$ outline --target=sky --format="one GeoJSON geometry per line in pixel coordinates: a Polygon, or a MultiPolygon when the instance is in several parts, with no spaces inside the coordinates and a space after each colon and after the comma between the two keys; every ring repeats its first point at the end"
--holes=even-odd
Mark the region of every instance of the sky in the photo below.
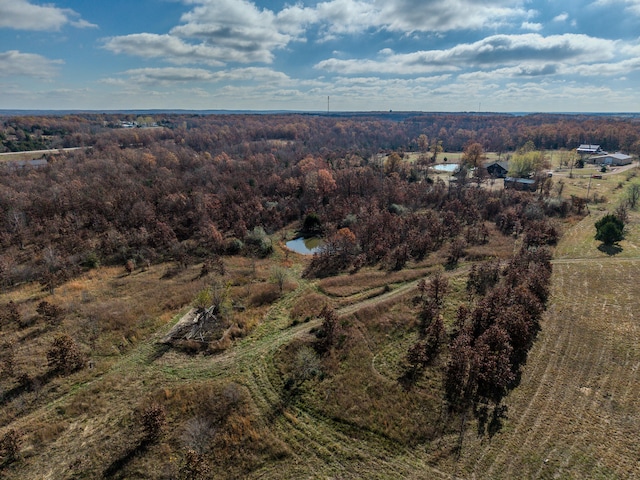
{"type": "Polygon", "coordinates": [[[640,112],[640,0],[325,0],[319,1],[235,0],[0,0],[0,109],[116,110],[139,109],[340,111],[640,112]]]}

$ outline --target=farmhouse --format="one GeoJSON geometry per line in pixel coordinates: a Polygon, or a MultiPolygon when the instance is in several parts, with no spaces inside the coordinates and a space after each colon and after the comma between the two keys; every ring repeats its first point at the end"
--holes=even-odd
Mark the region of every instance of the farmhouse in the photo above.
{"type": "Polygon", "coordinates": [[[512,189],[526,191],[535,192],[537,189],[537,181],[533,179],[526,178],[504,177],[504,189],[512,189]]]}
{"type": "Polygon", "coordinates": [[[605,154],[594,156],[589,158],[589,162],[601,165],[607,165],[618,166],[627,165],[632,163],[633,157],[620,152],[618,152],[611,154],[605,154]]]}
{"type": "Polygon", "coordinates": [[[494,178],[506,178],[508,171],[508,162],[500,161],[502,162],[494,162],[486,166],[486,169],[489,175],[494,178]]]}
{"type": "Polygon", "coordinates": [[[600,145],[585,144],[581,144],[576,150],[577,153],[581,155],[595,155],[607,153],[601,149],[600,145]]]}

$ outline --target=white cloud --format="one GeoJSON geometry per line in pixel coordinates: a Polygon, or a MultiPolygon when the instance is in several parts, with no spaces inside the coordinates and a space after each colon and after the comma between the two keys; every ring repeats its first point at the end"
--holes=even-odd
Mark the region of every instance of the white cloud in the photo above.
{"type": "Polygon", "coordinates": [[[144,68],[127,70],[124,74],[129,76],[131,81],[139,83],[152,84],[161,84],[165,85],[188,82],[212,81],[213,77],[213,73],[204,69],[167,67],[169,68],[144,68]]]}
{"type": "Polygon", "coordinates": [[[391,31],[405,31],[442,32],[452,30],[494,28],[519,18],[527,18],[529,12],[523,9],[524,1],[494,0],[478,2],[473,0],[452,0],[444,2],[417,0],[374,0],[375,5],[379,7],[381,14],[380,18],[382,26],[391,31]]]}
{"type": "Polygon", "coordinates": [[[59,8],[51,4],[39,5],[32,4],[27,0],[0,0],[0,27],[22,30],[49,31],[57,31],[67,24],[80,28],[96,27],[96,25],[90,23],[80,18],[78,14],[70,9],[59,8]]]}
{"type": "Polygon", "coordinates": [[[563,70],[561,73],[569,75],[572,74],[578,74],[582,76],[592,76],[596,77],[611,76],[615,76],[620,78],[624,75],[633,71],[640,70],[640,58],[636,57],[618,62],[587,64],[575,66],[563,70]]]}
{"type": "Polygon", "coordinates": [[[355,59],[349,59],[345,60],[333,58],[322,61],[315,65],[315,68],[345,75],[354,75],[378,73],[379,74],[396,74],[410,75],[434,72],[453,71],[459,70],[459,68],[453,65],[431,64],[427,62],[422,62],[417,58],[419,54],[407,54],[403,55],[392,55],[383,60],[355,59]]]}
{"type": "Polygon", "coordinates": [[[531,12],[522,8],[523,1],[496,0],[479,2],[471,0],[455,0],[444,2],[417,0],[330,0],[318,3],[313,7],[304,7],[300,5],[289,6],[276,15],[282,25],[289,25],[292,32],[300,33],[305,25],[316,24],[321,26],[321,35],[326,40],[349,34],[359,34],[372,29],[409,34],[413,32],[444,32],[452,30],[494,28],[519,18],[530,18],[531,12]]]}
{"type": "Polygon", "coordinates": [[[24,53],[14,50],[9,51],[0,52],[0,76],[10,77],[17,76],[23,76],[47,79],[57,74],[57,65],[64,63],[60,60],[51,60],[36,54],[24,53]]]}
{"type": "Polygon", "coordinates": [[[248,68],[241,68],[217,72],[213,75],[216,81],[238,82],[249,81],[257,83],[263,83],[270,84],[274,83],[280,85],[290,82],[291,79],[285,74],[268,68],[256,67],[250,67],[248,68]]]}
{"type": "Polygon", "coordinates": [[[105,41],[104,48],[116,53],[123,53],[148,58],[163,58],[173,63],[181,64],[196,63],[204,63],[209,65],[218,66],[223,64],[220,58],[224,59],[226,52],[221,49],[203,44],[190,44],[177,37],[165,34],[161,35],[149,33],[140,33],[123,36],[113,37],[105,41]]]}
{"type": "Polygon", "coordinates": [[[564,12],[554,17],[553,20],[555,22],[563,23],[567,21],[569,17],[568,13],[564,12]]]}
{"type": "Polygon", "coordinates": [[[590,37],[585,35],[573,34],[556,35],[545,37],[538,34],[524,34],[522,35],[495,35],[470,44],[460,44],[447,50],[420,51],[406,54],[393,54],[388,50],[384,50],[385,56],[375,60],[348,59],[344,60],[333,58],[322,61],[315,65],[316,68],[344,74],[381,73],[393,73],[414,74],[422,72],[443,72],[467,69],[471,67],[494,67],[527,64],[532,75],[537,71],[552,73],[550,65],[561,62],[575,64],[582,62],[606,61],[612,59],[618,46],[616,41],[590,37]]]}
{"type": "Polygon", "coordinates": [[[633,14],[640,16],[640,0],[597,0],[592,4],[596,6],[607,7],[607,8],[611,7],[615,8],[615,6],[621,4],[625,6],[624,10],[633,14]]]}
{"type": "Polygon", "coordinates": [[[197,5],[194,9],[182,16],[181,20],[184,24],[174,27],[169,34],[184,38],[199,38],[222,52],[223,58],[238,62],[259,62],[270,63],[273,58],[273,50],[285,47],[294,38],[290,35],[282,32],[278,25],[276,16],[270,9],[259,10],[256,5],[245,0],[188,0],[188,2],[197,5]]]}
{"type": "Polygon", "coordinates": [[[525,30],[534,31],[538,31],[542,30],[543,26],[542,24],[538,23],[527,22],[523,22],[521,25],[521,29],[525,30]]]}
{"type": "MultiPolygon", "coordinates": [[[[182,15],[180,25],[174,27],[167,34],[141,33],[109,38],[104,47],[116,53],[123,53],[149,58],[165,58],[172,63],[181,64],[189,64],[202,63],[219,66],[230,62],[243,63],[272,63],[274,56],[274,50],[282,49],[302,31],[300,26],[294,22],[282,22],[270,9],[259,10],[256,5],[245,0],[184,0],[195,8],[182,15]]],[[[290,7],[284,11],[286,16],[299,16],[300,12],[298,7],[290,7]]]]}
{"type": "MultiPolygon", "coordinates": [[[[479,3],[473,0],[456,0],[445,2],[414,0],[336,0],[321,1],[310,8],[301,4],[287,5],[277,13],[268,9],[259,9],[256,4],[247,0],[182,0],[193,8],[181,17],[181,23],[164,35],[141,33],[112,38],[104,45],[112,51],[150,58],[168,57],[171,62],[180,64],[205,62],[211,65],[218,63],[272,63],[274,52],[285,48],[293,41],[306,41],[305,34],[310,25],[318,26],[321,41],[325,41],[343,36],[360,34],[372,30],[385,30],[391,32],[401,32],[405,35],[415,32],[445,32],[450,30],[492,28],[518,18],[527,19],[535,14],[520,7],[523,1],[491,0],[479,3]]],[[[535,30],[535,24],[525,24],[535,30]]]]}
{"type": "Polygon", "coordinates": [[[150,84],[166,86],[195,82],[216,83],[222,82],[235,83],[249,82],[254,83],[282,85],[292,83],[291,79],[285,74],[268,68],[257,67],[241,68],[214,72],[206,69],[179,67],[167,67],[165,68],[148,68],[130,69],[121,74],[129,78],[127,80],[120,78],[108,78],[101,81],[103,83],[115,86],[121,86],[135,84],[150,84]]]}

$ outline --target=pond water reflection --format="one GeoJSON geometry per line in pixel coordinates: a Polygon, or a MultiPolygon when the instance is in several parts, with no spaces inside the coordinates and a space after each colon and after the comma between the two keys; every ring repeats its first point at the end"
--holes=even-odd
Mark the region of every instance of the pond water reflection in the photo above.
{"type": "Polygon", "coordinates": [[[453,163],[449,164],[440,164],[432,166],[433,169],[440,172],[449,172],[451,173],[456,171],[459,165],[456,163],[453,163]]]}
{"type": "Polygon", "coordinates": [[[309,238],[299,237],[286,243],[286,247],[291,250],[301,254],[307,255],[311,255],[317,252],[321,247],[322,243],[322,239],[318,237],[311,237],[309,238]]]}

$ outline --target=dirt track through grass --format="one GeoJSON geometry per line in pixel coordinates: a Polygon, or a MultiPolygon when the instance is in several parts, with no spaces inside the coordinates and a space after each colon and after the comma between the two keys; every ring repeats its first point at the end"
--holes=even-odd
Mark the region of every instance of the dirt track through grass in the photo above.
{"type": "MultiPolygon", "coordinates": [[[[281,379],[274,365],[274,356],[279,349],[297,337],[305,337],[311,328],[319,326],[320,320],[316,319],[292,327],[286,311],[297,296],[308,287],[303,281],[298,289],[273,307],[262,324],[248,337],[237,342],[234,347],[217,356],[186,359],[182,355],[171,352],[154,362],[150,367],[165,371],[165,375],[181,378],[199,378],[221,374],[245,386],[263,418],[271,418],[270,429],[289,446],[291,455],[281,463],[271,464],[253,474],[252,478],[302,478],[310,475],[331,478],[451,478],[448,474],[428,465],[424,455],[419,455],[407,447],[341,423],[293,403],[283,404],[281,379]]],[[[418,281],[412,280],[384,294],[338,309],[338,315],[349,315],[360,309],[407,294],[416,287],[418,281]]]]}
{"type": "MultiPolygon", "coordinates": [[[[187,383],[220,379],[237,382],[247,388],[260,415],[269,421],[268,428],[289,447],[290,455],[284,461],[271,464],[253,474],[253,478],[299,478],[318,475],[331,478],[398,478],[450,478],[447,474],[427,465],[423,456],[417,455],[409,448],[341,423],[292,403],[283,406],[281,377],[274,364],[274,356],[279,349],[297,337],[307,336],[310,329],[321,324],[318,319],[291,327],[288,311],[298,295],[311,286],[301,281],[298,289],[273,306],[265,319],[248,337],[238,340],[233,347],[216,356],[189,356],[169,350],[165,351],[157,344],[172,326],[167,324],[116,363],[103,375],[75,388],[68,394],[20,419],[14,426],[52,422],[56,417],[56,410],[72,403],[74,396],[94,388],[101,393],[101,401],[110,407],[100,412],[92,408],[81,421],[82,431],[77,430],[75,421],[30,464],[24,466],[23,475],[47,470],[52,478],[72,478],[73,473],[67,470],[67,464],[81,464],[88,454],[107,463],[112,460],[104,456],[109,451],[103,447],[114,441],[129,422],[131,411],[141,399],[137,397],[138,392],[172,391],[187,383]],[[68,451],[70,442],[79,445],[63,463],[54,461],[62,451],[68,451]]],[[[347,315],[372,304],[405,294],[417,285],[412,280],[375,299],[369,299],[339,310],[338,314],[347,315]]]]}
{"type": "MultiPolygon", "coordinates": [[[[302,478],[310,475],[331,478],[414,478],[451,478],[448,474],[427,465],[422,457],[413,453],[409,448],[340,423],[292,403],[283,405],[282,390],[282,381],[273,363],[275,352],[295,338],[307,335],[311,328],[319,326],[320,319],[290,327],[286,310],[291,300],[285,299],[272,309],[263,323],[250,337],[242,340],[227,352],[211,358],[200,367],[211,371],[226,371],[229,376],[249,389],[253,400],[263,416],[272,420],[270,427],[280,439],[285,441],[291,450],[291,456],[285,460],[285,464],[271,464],[253,474],[252,478],[302,478]]],[[[348,315],[362,308],[406,294],[416,287],[417,281],[411,281],[373,299],[369,299],[337,310],[338,315],[348,315]]],[[[300,292],[294,292],[289,296],[292,300],[300,292]]],[[[302,284],[299,291],[307,287],[302,284]]]]}

